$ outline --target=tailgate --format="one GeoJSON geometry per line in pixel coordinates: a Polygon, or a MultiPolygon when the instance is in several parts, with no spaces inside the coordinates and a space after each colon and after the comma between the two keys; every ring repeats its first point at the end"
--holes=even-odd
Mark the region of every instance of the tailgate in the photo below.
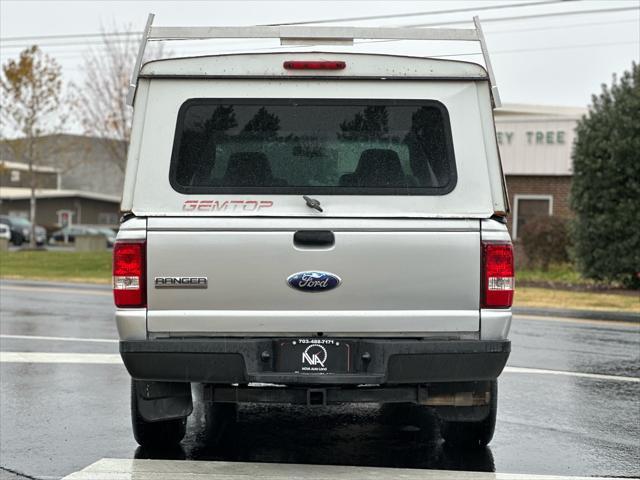
{"type": "Polygon", "coordinates": [[[148,328],[150,332],[173,334],[288,335],[323,333],[327,335],[413,335],[431,332],[473,332],[479,330],[480,246],[479,222],[474,220],[355,220],[178,218],[150,218],[147,243],[148,305],[148,328]],[[310,292],[291,288],[286,279],[294,274],[309,271],[330,272],[341,280],[340,286],[328,291],[310,292]],[[207,277],[208,288],[155,288],[155,278],[173,276],[207,277]],[[333,233],[334,244],[319,247],[294,244],[294,233],[303,230],[320,230],[333,233]]]}

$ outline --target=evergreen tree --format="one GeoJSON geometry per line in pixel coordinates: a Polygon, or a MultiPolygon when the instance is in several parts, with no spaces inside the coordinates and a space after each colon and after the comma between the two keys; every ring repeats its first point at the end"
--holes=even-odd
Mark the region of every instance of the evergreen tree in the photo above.
{"type": "Polygon", "coordinates": [[[601,94],[593,96],[588,115],[579,120],[573,155],[574,173],[571,195],[571,205],[576,214],[573,231],[575,246],[575,256],[579,267],[585,276],[595,279],[620,282],[629,287],[640,288],[640,66],[634,62],[630,71],[625,72],[619,81],[614,77],[611,87],[603,85],[601,94]]]}
{"type": "Polygon", "coordinates": [[[252,119],[247,122],[240,134],[242,137],[274,140],[277,138],[277,134],[280,129],[280,120],[278,116],[269,112],[265,107],[261,107],[252,118],[252,119]]]}
{"type": "Polygon", "coordinates": [[[339,138],[349,140],[381,140],[385,138],[388,133],[388,112],[386,106],[366,106],[363,111],[355,114],[352,120],[341,122],[340,127],[341,133],[337,134],[339,138]]]}

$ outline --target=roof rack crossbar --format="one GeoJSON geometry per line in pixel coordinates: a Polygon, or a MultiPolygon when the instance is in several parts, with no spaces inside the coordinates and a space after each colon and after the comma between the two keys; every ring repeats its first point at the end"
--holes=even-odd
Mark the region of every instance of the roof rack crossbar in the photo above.
{"type": "Polygon", "coordinates": [[[500,99],[485,40],[478,16],[473,17],[475,29],[443,28],[408,28],[320,26],[314,27],[290,25],[277,26],[205,27],[168,27],[152,26],[154,14],[149,14],[138,53],[127,96],[127,104],[133,105],[138,79],[147,42],[152,41],[190,40],[237,38],[279,38],[282,45],[333,44],[352,45],[355,39],[379,40],[428,40],[451,41],[479,41],[489,77],[493,102],[495,107],[500,107],[500,99]]]}
{"type": "Polygon", "coordinates": [[[360,27],[329,27],[325,26],[315,27],[285,26],[256,26],[252,27],[151,27],[147,40],[180,40],[230,38],[268,38],[321,40],[334,39],[346,40],[363,39],[431,40],[479,41],[476,29],[440,28],[396,28],[380,27],[376,28],[360,27]]]}

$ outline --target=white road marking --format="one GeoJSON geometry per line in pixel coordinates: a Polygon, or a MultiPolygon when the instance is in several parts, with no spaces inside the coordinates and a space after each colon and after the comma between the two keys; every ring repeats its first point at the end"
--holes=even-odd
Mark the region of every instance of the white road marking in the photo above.
{"type": "Polygon", "coordinates": [[[323,465],[310,465],[292,464],[204,461],[143,460],[115,459],[104,458],[82,470],[67,476],[62,480],[113,480],[117,479],[156,480],[211,480],[260,478],[270,480],[290,479],[295,480],[318,480],[325,479],[348,480],[368,478],[392,478],[398,480],[581,480],[610,480],[612,477],[589,477],[476,472],[394,468],[364,467],[323,465]]]}
{"type": "Polygon", "coordinates": [[[120,354],[77,353],[43,352],[3,352],[0,352],[0,363],[62,363],[85,364],[122,364],[120,354]]]}
{"type": "Polygon", "coordinates": [[[37,340],[52,341],[59,341],[82,342],[112,343],[118,343],[117,339],[86,338],[76,337],[63,337],[47,336],[25,335],[0,334],[0,338],[13,339],[37,340]]]}
{"type": "MultiPolygon", "coordinates": [[[[74,353],[42,352],[0,352],[0,363],[63,363],[86,364],[121,364],[121,358],[119,354],[74,353]]],[[[600,374],[564,371],[522,367],[505,367],[504,373],[529,374],[554,375],[614,381],[640,382],[640,377],[606,375],[600,374]]]]}
{"type": "Polygon", "coordinates": [[[521,367],[505,367],[503,371],[507,373],[539,374],[548,375],[555,375],[576,377],[605,380],[635,382],[640,382],[640,377],[622,376],[588,373],[564,371],[553,370],[521,367]]]}
{"type": "Polygon", "coordinates": [[[8,285],[0,285],[0,291],[8,290],[38,293],[38,292],[70,294],[74,295],[103,296],[113,296],[112,291],[108,290],[63,288],[49,287],[32,287],[8,285]]]}

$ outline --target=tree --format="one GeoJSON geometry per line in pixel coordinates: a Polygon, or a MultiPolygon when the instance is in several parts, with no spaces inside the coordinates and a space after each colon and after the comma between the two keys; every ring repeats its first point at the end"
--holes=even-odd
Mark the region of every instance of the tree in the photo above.
{"type": "MultiPolygon", "coordinates": [[[[126,103],[126,97],[139,46],[139,37],[127,34],[128,26],[120,30],[116,28],[107,33],[103,28],[102,43],[99,47],[91,49],[86,53],[83,64],[85,76],[82,86],[77,89],[77,96],[74,102],[77,116],[86,134],[100,138],[109,156],[110,161],[114,162],[121,170],[125,171],[132,119],[132,109],[126,103]]],[[[149,56],[158,57],[162,55],[162,47],[149,51],[149,56]]]]}
{"type": "Polygon", "coordinates": [[[30,246],[35,248],[36,191],[38,184],[34,167],[40,164],[48,153],[39,141],[40,137],[59,132],[64,124],[66,117],[63,113],[64,102],[62,94],[61,68],[55,60],[42,52],[36,45],[22,51],[17,60],[10,59],[3,65],[0,83],[2,94],[2,106],[0,118],[2,123],[3,137],[9,132],[22,136],[18,140],[6,143],[13,151],[14,157],[28,163],[29,172],[31,233],[30,238],[30,246]]]}
{"type": "Polygon", "coordinates": [[[180,144],[180,161],[176,172],[179,183],[185,185],[191,185],[194,181],[199,182],[206,180],[211,172],[214,165],[217,150],[216,146],[227,138],[227,131],[238,126],[233,106],[219,105],[205,121],[185,122],[185,127],[180,144]]]}
{"type": "Polygon", "coordinates": [[[619,81],[614,77],[611,87],[603,85],[601,95],[593,95],[588,114],[578,122],[576,140],[573,153],[574,175],[571,194],[571,204],[576,216],[573,227],[576,260],[583,274],[590,278],[620,282],[627,286],[640,288],[640,66],[634,62],[630,71],[625,72],[619,81]]]}
{"type": "Polygon", "coordinates": [[[363,111],[355,114],[352,120],[341,122],[340,127],[341,132],[338,136],[342,139],[349,140],[382,140],[388,134],[388,112],[386,106],[366,106],[363,111]]]}
{"type": "Polygon", "coordinates": [[[269,112],[265,107],[261,107],[256,113],[245,125],[240,133],[241,137],[267,140],[266,139],[273,140],[277,138],[277,134],[280,128],[280,120],[278,116],[269,112]]]}

